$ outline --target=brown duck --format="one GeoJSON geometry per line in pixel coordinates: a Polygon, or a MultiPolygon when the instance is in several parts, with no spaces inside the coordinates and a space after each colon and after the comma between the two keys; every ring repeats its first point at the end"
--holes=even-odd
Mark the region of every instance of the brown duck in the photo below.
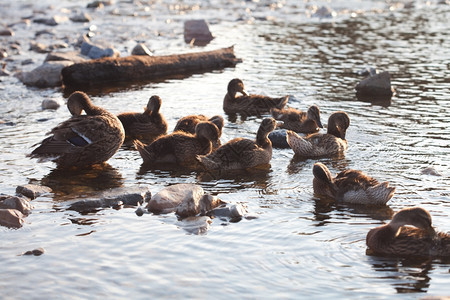
{"type": "Polygon", "coordinates": [[[204,155],[209,154],[212,150],[212,141],[217,140],[219,133],[216,125],[208,121],[209,122],[200,122],[196,127],[195,134],[185,133],[187,132],[177,131],[168,135],[161,136],[152,143],[148,145],[145,145],[137,140],[134,141],[134,143],[144,161],[144,164],[152,165],[161,164],[175,164],[183,166],[188,166],[196,164],[196,155],[204,155]]]}
{"type": "Polygon", "coordinates": [[[335,112],[328,118],[328,126],[326,134],[317,133],[308,135],[304,138],[292,131],[287,131],[287,139],[288,143],[295,153],[296,154],[305,157],[313,157],[330,156],[344,152],[347,148],[347,140],[345,139],[346,131],[350,124],[350,120],[348,116],[345,112],[335,112]]]}
{"type": "Polygon", "coordinates": [[[224,120],[222,116],[218,115],[209,118],[203,115],[189,115],[179,119],[175,126],[174,131],[182,131],[194,134],[196,125],[201,122],[208,121],[212,123],[217,126],[219,133],[219,137],[216,141],[212,141],[213,145],[213,149],[216,149],[221,146],[220,138],[222,134],[222,130],[224,126],[224,120]]]}
{"type": "Polygon", "coordinates": [[[368,252],[372,254],[379,255],[401,257],[409,257],[413,256],[420,257],[450,257],[450,234],[441,232],[436,232],[432,225],[432,219],[428,211],[419,207],[412,207],[403,209],[396,213],[389,223],[370,230],[367,235],[366,239],[366,243],[368,247],[368,252]]]}
{"type": "Polygon", "coordinates": [[[313,105],[308,108],[307,112],[292,108],[288,108],[282,109],[272,108],[271,111],[272,116],[277,120],[283,121],[283,126],[281,128],[293,131],[299,133],[314,133],[320,130],[318,129],[323,127],[320,118],[320,110],[317,105],[313,105]]]}
{"type": "Polygon", "coordinates": [[[41,143],[29,156],[40,159],[40,161],[51,160],[56,162],[58,166],[62,168],[79,167],[84,167],[105,162],[116,153],[122,144],[125,136],[124,129],[120,121],[115,115],[100,107],[93,104],[90,99],[85,93],[77,91],[71,94],[68,99],[67,104],[68,108],[72,115],[71,118],[63,122],[49,132],[51,136],[43,140],[41,143]],[[86,115],[81,114],[84,109],[86,115]]]}
{"type": "Polygon", "coordinates": [[[121,113],[117,116],[124,126],[126,138],[131,139],[137,139],[147,141],[151,141],[159,136],[167,133],[167,123],[160,111],[161,104],[162,102],[159,96],[154,95],[150,97],[147,105],[144,109],[144,113],[130,112],[121,113]]]}
{"type": "Polygon", "coordinates": [[[224,98],[223,105],[224,111],[228,114],[232,114],[239,113],[247,115],[258,115],[269,112],[271,108],[275,108],[282,109],[286,104],[288,102],[289,96],[286,96],[278,98],[273,98],[261,95],[248,95],[245,91],[243,82],[239,79],[236,78],[231,80],[228,85],[227,92],[224,98]],[[236,96],[237,93],[241,93],[241,96],[236,96]]]}
{"type": "Polygon", "coordinates": [[[198,155],[197,158],[200,163],[208,170],[235,170],[251,168],[261,165],[269,164],[272,157],[272,144],[267,135],[276,128],[277,122],[272,118],[265,118],[262,122],[259,128],[256,136],[256,140],[252,140],[243,138],[236,138],[228,142],[220,147],[215,151],[208,155],[198,155]]]}
{"type": "Polygon", "coordinates": [[[362,172],[358,170],[349,169],[339,173],[337,176],[333,177],[328,168],[323,164],[319,162],[314,164],[313,169],[314,178],[313,181],[314,194],[330,197],[338,201],[355,204],[374,205],[385,205],[392,197],[395,191],[395,187],[390,187],[388,182],[379,183],[376,179],[366,175],[362,172]]]}

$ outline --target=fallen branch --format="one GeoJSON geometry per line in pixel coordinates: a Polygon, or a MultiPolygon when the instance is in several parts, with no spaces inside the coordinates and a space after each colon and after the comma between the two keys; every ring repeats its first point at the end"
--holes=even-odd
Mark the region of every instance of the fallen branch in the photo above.
{"type": "Polygon", "coordinates": [[[234,66],[241,61],[234,54],[233,46],[227,48],[211,51],[175,55],[159,56],[131,56],[119,58],[104,58],[92,60],[71,65],[62,69],[63,84],[67,87],[88,87],[93,85],[131,81],[152,80],[173,76],[188,75],[195,73],[202,72],[234,66]]]}

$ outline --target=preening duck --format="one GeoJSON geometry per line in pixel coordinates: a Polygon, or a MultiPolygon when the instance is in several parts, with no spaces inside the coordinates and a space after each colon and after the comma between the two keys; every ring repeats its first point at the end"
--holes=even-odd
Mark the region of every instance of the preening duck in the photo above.
{"type": "Polygon", "coordinates": [[[145,141],[151,141],[159,136],[167,133],[167,123],[160,111],[162,101],[159,96],[153,95],[155,96],[151,96],[143,113],[133,112],[129,112],[121,113],[117,116],[124,126],[126,138],[131,139],[137,139],[145,141]]]}
{"type": "Polygon", "coordinates": [[[432,218],[428,211],[419,207],[413,207],[409,208],[405,208],[396,213],[389,223],[372,229],[367,233],[366,242],[370,254],[400,257],[408,257],[412,256],[421,257],[450,257],[450,234],[442,232],[436,232],[432,225],[432,218]]]}
{"type": "Polygon", "coordinates": [[[379,183],[376,179],[366,175],[362,172],[358,170],[349,169],[339,173],[337,176],[333,177],[328,168],[322,163],[319,162],[314,164],[313,169],[313,176],[314,174],[313,185],[314,193],[332,198],[338,201],[355,204],[376,205],[385,205],[392,197],[395,191],[395,187],[389,187],[388,182],[379,183]]]}
{"type": "Polygon", "coordinates": [[[239,113],[247,115],[258,115],[269,112],[271,108],[275,108],[282,109],[286,104],[288,102],[289,96],[286,96],[278,98],[274,98],[266,96],[260,95],[250,95],[245,92],[244,87],[242,80],[236,78],[231,80],[228,85],[227,89],[227,93],[224,98],[223,105],[224,111],[228,114],[232,114],[239,113]],[[241,93],[241,96],[236,96],[237,93],[241,93]]]}
{"type": "Polygon", "coordinates": [[[196,163],[196,155],[204,155],[209,154],[212,150],[212,142],[218,139],[219,132],[216,125],[208,121],[206,122],[200,122],[196,127],[195,134],[185,133],[187,132],[177,131],[165,136],[160,137],[150,144],[146,145],[136,139],[134,142],[135,146],[138,150],[145,164],[153,165],[160,164],[176,164],[182,166],[189,166],[196,163]]]}
{"type": "Polygon", "coordinates": [[[119,120],[115,115],[100,107],[93,104],[87,94],[78,91],[71,94],[68,99],[67,105],[72,117],[58,125],[49,132],[51,136],[43,140],[37,148],[33,150],[29,156],[33,158],[38,158],[42,161],[49,160],[55,161],[58,167],[62,168],[79,167],[86,167],[91,165],[103,163],[115,154],[122,144],[125,136],[124,128],[119,120]],[[81,115],[82,111],[85,111],[86,115],[81,115]]]}
{"type": "Polygon", "coordinates": [[[251,168],[261,165],[269,164],[272,157],[272,146],[271,142],[268,138],[268,134],[276,128],[277,124],[276,120],[272,118],[264,118],[259,128],[256,136],[256,140],[241,138],[236,138],[228,142],[220,147],[215,151],[208,155],[201,155],[197,156],[198,160],[205,169],[210,170],[235,170],[251,168]]]}
{"type": "Polygon", "coordinates": [[[295,154],[306,157],[313,157],[330,156],[344,152],[347,148],[347,140],[345,139],[346,131],[350,124],[349,116],[344,112],[335,112],[328,119],[327,134],[317,133],[309,135],[304,138],[292,131],[287,131],[287,139],[288,143],[293,150],[295,154]]]}
{"type": "Polygon", "coordinates": [[[175,126],[174,131],[182,131],[194,134],[195,132],[196,125],[201,122],[208,121],[212,123],[217,126],[219,133],[219,137],[216,141],[212,141],[213,145],[213,149],[217,149],[221,145],[220,138],[222,134],[222,130],[224,126],[224,120],[222,116],[218,115],[212,116],[214,117],[209,118],[203,115],[189,115],[179,119],[175,126]]]}
{"type": "Polygon", "coordinates": [[[320,110],[318,106],[313,105],[308,108],[307,113],[297,109],[291,108],[282,109],[272,108],[271,111],[272,116],[277,120],[283,121],[285,123],[280,128],[291,130],[298,133],[313,133],[318,132],[319,128],[323,128],[320,117],[320,110]]]}

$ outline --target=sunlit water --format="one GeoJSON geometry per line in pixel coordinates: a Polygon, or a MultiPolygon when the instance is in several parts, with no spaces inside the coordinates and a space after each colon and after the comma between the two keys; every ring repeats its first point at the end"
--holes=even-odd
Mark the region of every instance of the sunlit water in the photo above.
{"type": "MultiPolygon", "coordinates": [[[[215,38],[204,50],[235,45],[236,55],[244,61],[233,68],[158,82],[90,92],[94,102],[115,113],[141,110],[151,95],[156,94],[163,98],[162,111],[172,130],[178,118],[189,114],[222,115],[222,100],[229,80],[236,77],[243,79],[249,92],[271,95],[293,94],[289,106],[304,109],[313,104],[319,105],[324,123],[332,112],[342,110],[350,114],[351,124],[347,134],[349,148],[343,158],[321,159],[334,173],[349,168],[359,169],[396,187],[396,192],[386,208],[378,209],[346,206],[315,197],[312,190],[312,166],[316,160],[294,158],[291,149],[275,149],[270,170],[224,178],[213,178],[194,172],[141,170],[141,159],[136,151],[124,147],[108,162],[111,167],[98,174],[60,174],[51,163],[39,164],[25,156],[48,130],[70,116],[64,105],[58,111],[42,111],[39,106],[44,98],[64,99],[62,90],[26,88],[12,76],[0,78],[0,118],[7,123],[1,124],[0,192],[14,195],[16,185],[30,183],[49,185],[54,190],[53,194],[33,200],[34,209],[22,228],[17,230],[0,227],[0,287],[2,299],[49,298],[255,298],[344,297],[361,298],[422,297],[426,295],[449,295],[449,263],[438,260],[421,261],[381,258],[366,255],[365,237],[368,230],[389,220],[393,212],[408,206],[422,206],[431,212],[435,227],[449,232],[450,194],[450,100],[450,6],[417,1],[414,8],[405,8],[402,3],[387,4],[381,1],[333,1],[334,17],[330,19],[311,17],[312,5],[322,6],[322,2],[302,3],[287,1],[236,2],[223,0],[206,2],[118,2],[99,11],[88,11],[94,18],[89,25],[69,23],[52,28],[38,24],[13,26],[16,36],[2,39],[2,46],[12,40],[34,37],[34,32],[43,29],[54,30],[56,38],[71,44],[91,25],[97,25],[95,38],[111,41],[125,56],[138,41],[145,42],[157,55],[201,50],[185,45],[182,36],[184,19],[207,18],[215,38]],[[153,193],[174,183],[196,183],[227,202],[245,204],[253,218],[230,224],[215,218],[207,232],[197,235],[183,230],[174,214],[135,216],[135,208],[109,209],[86,215],[64,209],[67,200],[89,197],[116,187],[149,186],[153,193]],[[353,87],[363,78],[355,73],[368,65],[389,72],[396,91],[390,106],[357,101],[353,87]],[[41,246],[47,251],[40,257],[18,255],[41,246]],[[424,175],[421,171],[431,166],[443,176],[424,175]]],[[[62,1],[49,10],[47,3],[24,5],[28,2],[2,3],[0,15],[4,24],[10,24],[39,11],[70,15],[74,11],[83,11],[88,2],[62,1]]],[[[253,138],[262,118],[254,117],[225,124],[222,142],[238,136],[253,138]]],[[[22,51],[6,64],[9,70],[30,70],[40,64],[46,56],[28,51],[29,40],[20,40],[22,51]],[[20,61],[32,57],[36,62],[22,67],[20,61]]],[[[51,44],[51,38],[42,34],[39,41],[51,44]]]]}

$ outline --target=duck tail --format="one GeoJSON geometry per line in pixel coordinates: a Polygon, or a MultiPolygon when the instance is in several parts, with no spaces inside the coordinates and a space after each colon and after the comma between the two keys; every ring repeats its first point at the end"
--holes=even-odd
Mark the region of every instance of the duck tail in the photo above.
{"type": "Polygon", "coordinates": [[[134,146],[138,151],[144,162],[145,163],[151,161],[152,161],[151,156],[151,154],[145,149],[146,145],[140,141],[136,139],[137,140],[133,140],[133,144],[134,146]]]}
{"type": "Polygon", "coordinates": [[[289,99],[289,96],[286,96],[281,98],[279,103],[276,106],[276,108],[281,109],[285,108],[284,107],[287,103],[289,99]]]}
{"type": "Polygon", "coordinates": [[[318,162],[314,164],[313,169],[313,173],[314,177],[320,180],[329,184],[335,183],[334,182],[331,172],[329,170],[323,163],[318,162]]]}
{"type": "Polygon", "coordinates": [[[210,170],[214,170],[219,168],[218,164],[211,159],[204,155],[198,155],[197,154],[196,159],[205,169],[210,170]]]}
{"type": "Polygon", "coordinates": [[[287,142],[292,149],[295,153],[296,154],[302,156],[307,156],[313,152],[313,145],[308,141],[303,138],[293,131],[288,130],[286,140],[287,138],[287,142]]]}
{"type": "Polygon", "coordinates": [[[372,203],[378,205],[385,205],[393,196],[395,192],[395,187],[389,187],[389,183],[388,182],[384,182],[367,189],[366,193],[367,193],[370,199],[372,199],[372,203]]]}

